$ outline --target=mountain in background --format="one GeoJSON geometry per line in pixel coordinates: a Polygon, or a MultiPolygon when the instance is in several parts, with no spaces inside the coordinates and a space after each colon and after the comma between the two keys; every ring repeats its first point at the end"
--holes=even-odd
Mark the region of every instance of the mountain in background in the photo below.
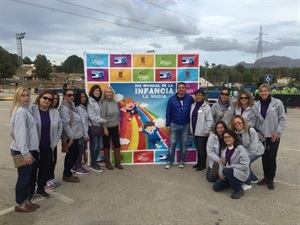
{"type": "Polygon", "coordinates": [[[240,65],[239,64],[244,66],[247,68],[261,67],[262,68],[273,68],[286,67],[291,68],[300,67],[300,59],[292,59],[288,57],[282,56],[278,56],[272,55],[274,56],[265,57],[256,61],[255,63],[251,63],[241,62],[236,64],[236,65],[240,65]]]}

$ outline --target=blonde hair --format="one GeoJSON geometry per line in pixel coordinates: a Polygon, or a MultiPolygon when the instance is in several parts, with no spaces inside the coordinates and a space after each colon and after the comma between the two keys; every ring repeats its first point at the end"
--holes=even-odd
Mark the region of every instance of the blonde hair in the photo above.
{"type": "Polygon", "coordinates": [[[240,101],[241,95],[246,95],[246,96],[248,99],[248,106],[252,107],[254,104],[254,99],[252,95],[247,91],[242,91],[238,93],[236,100],[234,104],[239,108],[241,108],[241,104],[240,101]]]}
{"type": "Polygon", "coordinates": [[[103,90],[102,101],[103,101],[107,99],[106,95],[107,89],[110,89],[112,91],[113,95],[113,100],[115,96],[115,92],[114,89],[110,86],[106,86],[103,90]]]}
{"type": "Polygon", "coordinates": [[[247,131],[247,129],[248,131],[250,127],[246,120],[240,115],[235,115],[232,119],[231,121],[230,128],[232,131],[236,131],[235,127],[234,126],[234,121],[235,119],[239,119],[241,120],[243,125],[243,129],[247,131]]]}
{"type": "Polygon", "coordinates": [[[11,117],[13,113],[19,108],[21,104],[20,103],[20,99],[23,92],[26,91],[29,93],[29,96],[31,99],[30,94],[30,90],[27,88],[23,87],[19,87],[15,92],[14,96],[13,97],[12,105],[10,115],[11,117]]]}

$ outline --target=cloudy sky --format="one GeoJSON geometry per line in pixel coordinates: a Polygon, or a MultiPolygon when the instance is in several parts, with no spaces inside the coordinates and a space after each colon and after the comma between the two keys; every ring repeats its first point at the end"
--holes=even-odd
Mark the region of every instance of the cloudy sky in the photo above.
{"type": "Polygon", "coordinates": [[[295,59],[300,59],[300,0],[162,0],[0,0],[0,44],[3,48],[12,53],[17,53],[15,34],[26,32],[25,38],[22,40],[23,56],[27,56],[33,60],[39,54],[43,54],[51,61],[62,62],[71,55],[83,56],[83,52],[94,53],[144,53],[152,49],[157,53],[200,53],[201,66],[205,62],[218,64],[233,65],[242,61],[254,63],[256,56],[260,26],[263,30],[262,40],[264,57],[275,55],[280,56],[285,56],[295,59]]]}

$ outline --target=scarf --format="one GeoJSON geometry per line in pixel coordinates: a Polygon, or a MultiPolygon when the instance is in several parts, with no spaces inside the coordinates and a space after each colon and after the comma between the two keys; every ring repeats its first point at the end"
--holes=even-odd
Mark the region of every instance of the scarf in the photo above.
{"type": "Polygon", "coordinates": [[[220,97],[218,100],[220,106],[223,111],[225,111],[229,108],[230,104],[230,101],[229,100],[224,103],[222,103],[220,97]]]}

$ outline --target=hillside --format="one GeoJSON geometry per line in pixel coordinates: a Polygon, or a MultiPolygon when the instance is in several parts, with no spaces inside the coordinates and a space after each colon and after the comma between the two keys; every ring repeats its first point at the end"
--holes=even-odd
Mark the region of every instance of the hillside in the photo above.
{"type": "Polygon", "coordinates": [[[292,59],[288,57],[282,56],[278,56],[272,55],[274,56],[265,57],[261,59],[256,61],[255,63],[251,63],[241,62],[236,64],[236,65],[240,64],[246,67],[247,68],[262,67],[269,68],[273,68],[286,67],[291,68],[300,67],[300,59],[292,59]]]}

